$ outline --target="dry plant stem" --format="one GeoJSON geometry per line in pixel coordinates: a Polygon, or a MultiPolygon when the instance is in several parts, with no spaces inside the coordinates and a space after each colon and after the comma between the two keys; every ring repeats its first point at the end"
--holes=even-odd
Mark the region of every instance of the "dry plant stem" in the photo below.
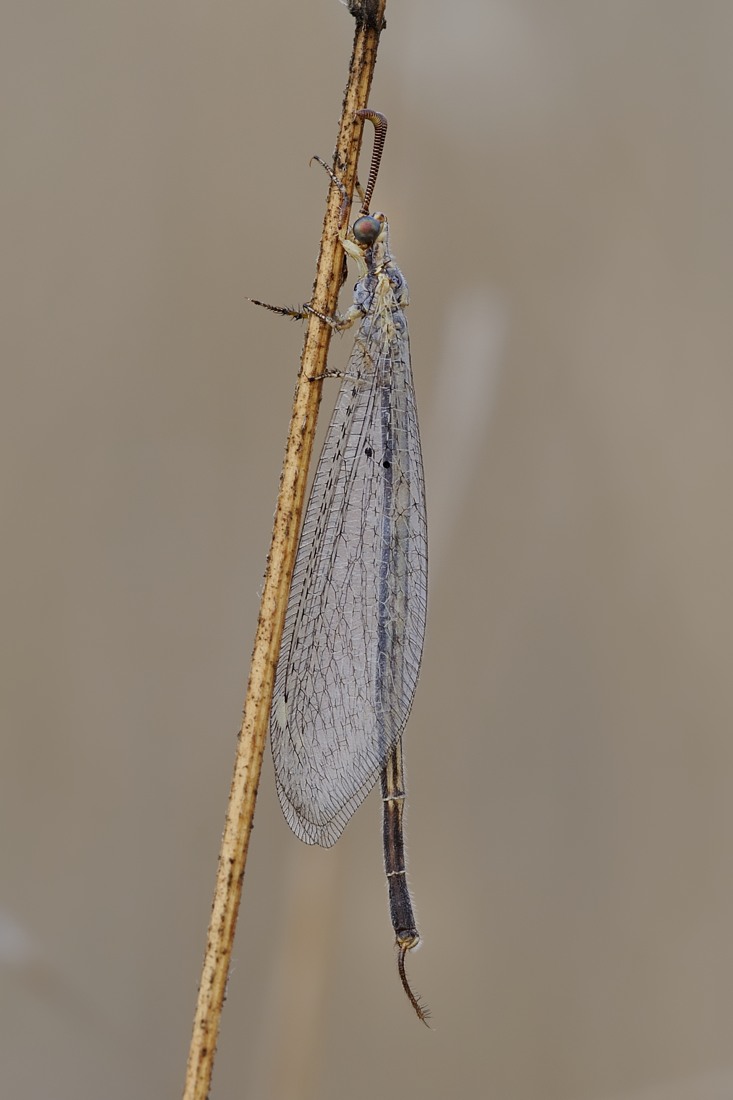
{"type": "MultiPolygon", "coordinates": [[[[182,1100],[204,1100],[208,1097],[224,999],[266,735],[275,671],[296,551],[321,389],[311,381],[323,375],[332,328],[317,316],[309,317],[285,456],[236,759],[218,865],[216,885],[182,1100]]],[[[353,193],[363,121],[355,118],[355,111],[366,108],[387,0],[350,0],[349,9],[356,21],[356,32],[333,167],[349,194],[353,193]]],[[[335,315],[342,276],[343,254],[339,240],[342,197],[337,187],[330,187],[311,306],[326,318],[335,315]]]]}

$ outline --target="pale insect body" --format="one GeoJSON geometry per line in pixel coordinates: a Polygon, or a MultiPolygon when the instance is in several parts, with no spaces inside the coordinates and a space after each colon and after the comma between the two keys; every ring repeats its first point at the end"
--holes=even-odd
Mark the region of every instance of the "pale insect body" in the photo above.
{"type": "MultiPolygon", "coordinates": [[[[420,943],[406,879],[403,825],[405,796],[401,739],[414,697],[425,635],[427,592],[427,540],[424,480],[406,320],[408,285],[390,253],[387,218],[367,211],[379,166],[387,122],[382,114],[367,109],[356,114],[375,123],[375,144],[361,214],[342,247],[360,268],[352,306],[341,320],[333,321],[305,305],[301,311],[266,305],[279,314],[303,318],[310,312],[340,330],[358,322],[357,333],[319,460],[302,527],[275,680],[270,728],[278,795],[286,819],[297,836],[308,843],[332,846],[376,780],[381,777],[384,860],[401,983],[420,1020],[427,1023],[428,1011],[410,987],[405,971],[405,955],[420,943]]],[[[346,191],[328,167],[324,166],[346,201],[346,191]]]]}
{"type": "Polygon", "coordinates": [[[404,307],[408,301],[407,283],[391,257],[386,217],[375,215],[377,237],[371,244],[344,242],[348,253],[361,262],[364,272],[355,289],[354,303],[338,327],[361,320],[318,465],[302,529],[274,689],[271,736],[278,791],[284,814],[296,835],[308,843],[332,845],[381,772],[389,754],[401,737],[414,696],[425,634],[427,578],[427,540],[423,472],[404,307]]]}

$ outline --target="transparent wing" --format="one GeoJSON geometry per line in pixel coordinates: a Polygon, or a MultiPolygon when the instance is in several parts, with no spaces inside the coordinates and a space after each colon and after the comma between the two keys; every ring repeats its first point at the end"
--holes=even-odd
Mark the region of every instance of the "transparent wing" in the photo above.
{"type": "Polygon", "coordinates": [[[386,316],[368,314],[361,323],[321,454],[302,529],[275,682],[271,723],[271,740],[279,798],[288,824],[303,841],[332,846],[376,779],[406,723],[415,691],[425,632],[427,587],[427,540],[423,471],[405,317],[395,308],[386,316]]]}

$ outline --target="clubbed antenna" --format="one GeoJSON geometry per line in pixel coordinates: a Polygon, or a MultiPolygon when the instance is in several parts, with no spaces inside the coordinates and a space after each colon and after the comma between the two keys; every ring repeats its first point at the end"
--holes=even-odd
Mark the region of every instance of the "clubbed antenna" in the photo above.
{"type": "Polygon", "coordinates": [[[387,118],[381,113],[368,108],[355,112],[356,116],[371,121],[375,127],[375,132],[371,163],[367,185],[364,194],[361,211],[362,215],[368,215],[371,199],[378,173],[385,141],[387,126],[387,118]]]}

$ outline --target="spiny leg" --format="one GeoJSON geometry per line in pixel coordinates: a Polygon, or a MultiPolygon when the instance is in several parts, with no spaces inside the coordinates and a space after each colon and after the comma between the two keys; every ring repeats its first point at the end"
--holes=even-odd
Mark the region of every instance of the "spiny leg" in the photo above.
{"type": "Polygon", "coordinates": [[[303,320],[308,314],[309,310],[306,304],[299,308],[277,306],[263,302],[259,300],[248,297],[245,299],[251,302],[251,303],[271,311],[280,315],[289,317],[295,320],[303,320]]]}

